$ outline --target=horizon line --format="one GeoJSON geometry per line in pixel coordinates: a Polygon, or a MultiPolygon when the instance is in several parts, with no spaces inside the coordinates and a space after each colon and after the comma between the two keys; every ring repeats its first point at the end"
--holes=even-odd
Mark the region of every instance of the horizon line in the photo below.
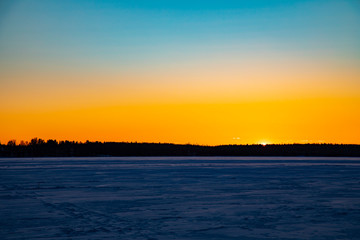
{"type": "Polygon", "coordinates": [[[88,140],[84,141],[70,140],[63,140],[51,139],[43,140],[45,139],[35,137],[28,141],[21,140],[19,141],[15,139],[10,139],[7,143],[3,143],[2,144],[0,140],[0,145],[24,146],[27,146],[37,144],[63,144],[67,143],[76,144],[80,144],[99,143],[104,144],[108,143],[139,144],[146,144],[173,145],[177,145],[181,146],[182,145],[186,146],[187,145],[205,147],[209,147],[232,146],[267,146],[300,145],[343,145],[360,146],[360,143],[342,143],[320,142],[310,142],[302,143],[298,142],[288,143],[255,143],[233,144],[224,144],[210,145],[206,144],[188,143],[184,143],[162,142],[150,142],[142,141],[144,142],[132,141],[97,141],[99,140],[92,141],[88,140]]]}

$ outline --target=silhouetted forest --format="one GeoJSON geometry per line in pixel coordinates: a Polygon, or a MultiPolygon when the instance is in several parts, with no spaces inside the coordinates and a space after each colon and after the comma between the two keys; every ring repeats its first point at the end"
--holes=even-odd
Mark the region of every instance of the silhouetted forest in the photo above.
{"type": "Polygon", "coordinates": [[[330,144],[270,144],[265,146],[261,145],[228,145],[210,146],[192,145],[188,144],[184,145],[165,143],[140,143],[118,142],[92,142],[88,141],[84,142],[47,140],[35,138],[28,142],[21,141],[18,145],[14,139],[5,144],[0,144],[0,157],[60,157],[115,156],[356,156],[360,157],[360,145],[330,144]]]}

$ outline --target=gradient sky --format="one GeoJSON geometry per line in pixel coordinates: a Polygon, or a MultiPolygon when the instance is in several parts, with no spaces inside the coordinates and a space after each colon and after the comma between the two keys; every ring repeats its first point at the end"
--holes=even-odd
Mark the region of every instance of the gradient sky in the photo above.
{"type": "Polygon", "coordinates": [[[135,141],[210,144],[297,143],[351,143],[360,144],[360,0],[257,0],[239,1],[224,0],[214,1],[196,0],[154,1],[16,0],[0,1],[0,143],[6,143],[9,139],[28,140],[34,137],[63,140],[135,141]]]}

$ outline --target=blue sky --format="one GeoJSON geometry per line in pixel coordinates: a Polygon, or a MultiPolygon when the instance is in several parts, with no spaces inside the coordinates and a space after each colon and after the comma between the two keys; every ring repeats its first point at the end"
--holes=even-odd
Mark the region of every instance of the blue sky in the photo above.
{"type": "Polygon", "coordinates": [[[309,1],[195,1],[35,1],[24,0],[7,2],[1,14],[0,39],[1,62],[12,60],[18,63],[30,60],[39,64],[49,64],[50,59],[55,64],[65,65],[85,62],[89,64],[114,65],[144,64],[148,61],[169,61],[169,58],[187,58],[205,53],[249,51],[262,50],[306,53],[310,56],[315,53],[326,56],[335,56],[345,59],[359,59],[360,23],[360,2],[355,0],[309,1]]]}

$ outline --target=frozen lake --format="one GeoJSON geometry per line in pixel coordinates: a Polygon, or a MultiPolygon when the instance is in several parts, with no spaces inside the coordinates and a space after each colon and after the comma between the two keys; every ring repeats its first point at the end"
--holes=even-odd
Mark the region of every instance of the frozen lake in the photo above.
{"type": "Polygon", "coordinates": [[[113,158],[56,158],[0,159],[0,239],[116,239],[143,240],[208,239],[240,239],[244,240],[267,239],[360,239],[360,158],[239,157],[131,157],[113,158]]]}

